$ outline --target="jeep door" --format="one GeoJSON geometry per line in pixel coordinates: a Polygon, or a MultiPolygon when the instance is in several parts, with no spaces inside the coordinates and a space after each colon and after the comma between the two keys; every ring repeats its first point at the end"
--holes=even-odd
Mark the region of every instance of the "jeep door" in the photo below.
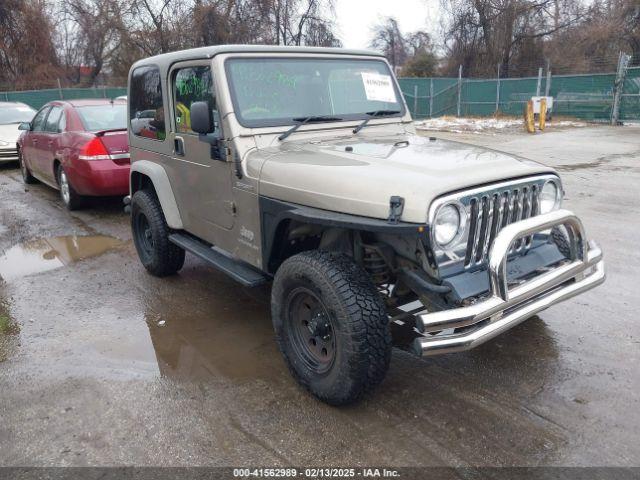
{"type": "MultiPolygon", "coordinates": [[[[220,229],[229,230],[233,227],[234,218],[231,179],[232,173],[231,164],[226,162],[226,155],[220,153],[216,146],[201,140],[198,135],[190,127],[190,107],[193,102],[206,101],[212,110],[215,118],[219,119],[217,108],[215,84],[210,61],[185,62],[174,65],[169,74],[172,111],[172,127],[169,134],[173,147],[172,162],[175,170],[171,176],[171,181],[186,229],[191,232],[213,243],[219,235],[220,229]]],[[[216,133],[223,137],[218,120],[216,133]]]]}

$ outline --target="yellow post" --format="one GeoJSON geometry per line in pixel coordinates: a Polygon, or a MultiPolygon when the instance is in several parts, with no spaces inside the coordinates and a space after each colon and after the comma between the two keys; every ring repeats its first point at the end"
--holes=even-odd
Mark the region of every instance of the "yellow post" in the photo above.
{"type": "Polygon", "coordinates": [[[539,127],[540,131],[544,131],[546,124],[546,113],[547,111],[546,98],[542,97],[540,101],[539,125],[539,127]]]}
{"type": "Polygon", "coordinates": [[[524,113],[524,117],[525,127],[528,133],[535,133],[534,117],[533,110],[533,101],[529,100],[525,106],[524,113]]]}

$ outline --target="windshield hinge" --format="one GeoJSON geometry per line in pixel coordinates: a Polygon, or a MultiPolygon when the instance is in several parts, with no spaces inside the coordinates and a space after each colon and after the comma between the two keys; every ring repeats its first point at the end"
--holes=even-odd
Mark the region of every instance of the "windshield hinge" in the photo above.
{"type": "Polygon", "coordinates": [[[389,210],[388,223],[393,224],[398,224],[403,212],[404,204],[404,198],[399,196],[391,196],[389,202],[389,210]]]}

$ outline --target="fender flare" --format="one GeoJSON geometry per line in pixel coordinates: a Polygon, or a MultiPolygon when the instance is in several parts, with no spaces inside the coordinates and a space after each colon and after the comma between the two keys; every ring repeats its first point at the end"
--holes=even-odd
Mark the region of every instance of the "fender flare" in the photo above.
{"type": "Polygon", "coordinates": [[[138,173],[144,175],[149,178],[152,183],[161,206],[168,226],[173,229],[183,229],[183,225],[173,191],[167,174],[164,168],[157,163],[146,160],[139,160],[132,163],[130,171],[130,175],[131,195],[135,194],[132,179],[134,173],[138,173]]]}

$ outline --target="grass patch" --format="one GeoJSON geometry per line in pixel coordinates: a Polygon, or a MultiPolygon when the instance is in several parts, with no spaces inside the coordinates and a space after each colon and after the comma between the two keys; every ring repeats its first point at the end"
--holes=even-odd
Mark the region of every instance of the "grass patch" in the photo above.
{"type": "Polygon", "coordinates": [[[0,313],[0,332],[5,333],[6,331],[7,333],[10,328],[10,320],[8,316],[6,314],[0,313]]]}
{"type": "Polygon", "coordinates": [[[6,313],[0,312],[0,334],[7,334],[5,335],[16,334],[17,326],[6,313]]]}

